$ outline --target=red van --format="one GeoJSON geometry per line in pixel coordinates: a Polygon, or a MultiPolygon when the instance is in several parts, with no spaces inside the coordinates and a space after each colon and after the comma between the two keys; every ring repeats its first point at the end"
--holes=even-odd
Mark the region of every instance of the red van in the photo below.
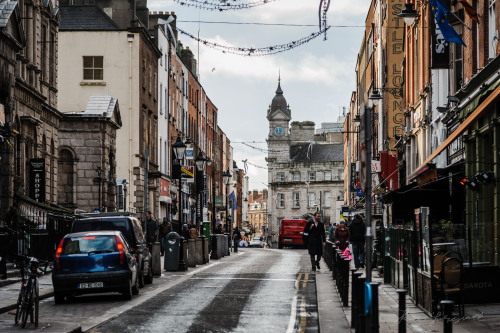
{"type": "Polygon", "coordinates": [[[278,244],[278,248],[281,249],[285,246],[303,247],[304,245],[302,237],[303,231],[308,221],[301,219],[283,219],[281,222],[280,227],[278,244]]]}

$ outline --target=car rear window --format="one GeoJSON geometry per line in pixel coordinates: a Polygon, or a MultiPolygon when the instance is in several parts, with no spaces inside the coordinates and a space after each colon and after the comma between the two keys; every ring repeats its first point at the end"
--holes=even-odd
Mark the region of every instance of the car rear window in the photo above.
{"type": "Polygon", "coordinates": [[[122,220],[115,220],[105,221],[97,219],[93,220],[78,220],[73,223],[72,233],[88,231],[93,231],[112,230],[121,231],[123,235],[127,240],[128,244],[135,244],[131,238],[132,231],[130,229],[130,225],[128,221],[122,220]]]}
{"type": "Polygon", "coordinates": [[[116,237],[113,235],[105,235],[103,236],[82,236],[65,238],[61,255],[81,254],[94,253],[110,253],[118,251],[117,246],[116,237]]]}

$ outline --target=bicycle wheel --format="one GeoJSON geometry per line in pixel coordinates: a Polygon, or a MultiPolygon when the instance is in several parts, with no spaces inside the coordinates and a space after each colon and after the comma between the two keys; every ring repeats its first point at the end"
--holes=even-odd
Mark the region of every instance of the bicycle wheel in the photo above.
{"type": "Polygon", "coordinates": [[[34,321],[35,327],[38,327],[39,319],[39,285],[38,278],[35,279],[34,296],[34,321]]]}
{"type": "Polygon", "coordinates": [[[25,292],[25,287],[23,286],[20,291],[19,293],[18,300],[16,304],[16,305],[15,324],[17,325],[22,316],[23,309],[24,309],[22,305],[23,305],[25,292]]]}
{"type": "Polygon", "coordinates": [[[32,299],[33,295],[32,294],[33,290],[32,289],[32,285],[31,280],[28,284],[24,301],[22,305],[23,309],[22,311],[21,326],[23,328],[25,328],[29,313],[30,314],[32,315],[32,299]]]}

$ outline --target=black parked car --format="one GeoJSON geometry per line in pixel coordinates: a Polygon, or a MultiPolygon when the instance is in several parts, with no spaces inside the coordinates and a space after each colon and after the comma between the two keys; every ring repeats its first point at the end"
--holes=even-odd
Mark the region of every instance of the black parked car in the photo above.
{"type": "Polygon", "coordinates": [[[77,219],[73,224],[71,233],[87,231],[110,230],[116,230],[121,232],[132,249],[132,251],[135,256],[139,266],[139,285],[142,289],[145,283],[153,283],[152,256],[147,245],[140,221],[136,218],[132,216],[124,216],[117,215],[107,216],[103,214],[86,218],[77,219]]]}
{"type": "Polygon", "coordinates": [[[133,294],[139,294],[138,267],[136,258],[122,233],[118,231],[99,231],[93,232],[70,233],[61,240],[55,255],[52,276],[55,304],[63,303],[65,297],[91,293],[120,292],[126,300],[130,300],[133,294]]]}

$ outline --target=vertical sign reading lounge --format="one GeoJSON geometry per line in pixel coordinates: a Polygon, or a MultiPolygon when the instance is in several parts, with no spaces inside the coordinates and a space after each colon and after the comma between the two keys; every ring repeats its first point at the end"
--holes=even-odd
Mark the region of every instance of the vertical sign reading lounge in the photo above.
{"type": "MultiPolygon", "coordinates": [[[[389,0],[387,36],[387,87],[392,88],[400,88],[403,81],[401,66],[404,56],[404,37],[405,25],[403,19],[396,15],[404,8],[404,0],[389,0]]],[[[402,94],[396,93],[386,93],[384,100],[388,102],[384,107],[387,111],[388,131],[387,133],[390,140],[389,147],[394,147],[396,142],[395,137],[403,134],[404,115],[402,94]]]]}
{"type": "Polygon", "coordinates": [[[35,158],[30,160],[30,197],[36,201],[41,202],[45,202],[45,160],[42,158],[35,158]]]}

